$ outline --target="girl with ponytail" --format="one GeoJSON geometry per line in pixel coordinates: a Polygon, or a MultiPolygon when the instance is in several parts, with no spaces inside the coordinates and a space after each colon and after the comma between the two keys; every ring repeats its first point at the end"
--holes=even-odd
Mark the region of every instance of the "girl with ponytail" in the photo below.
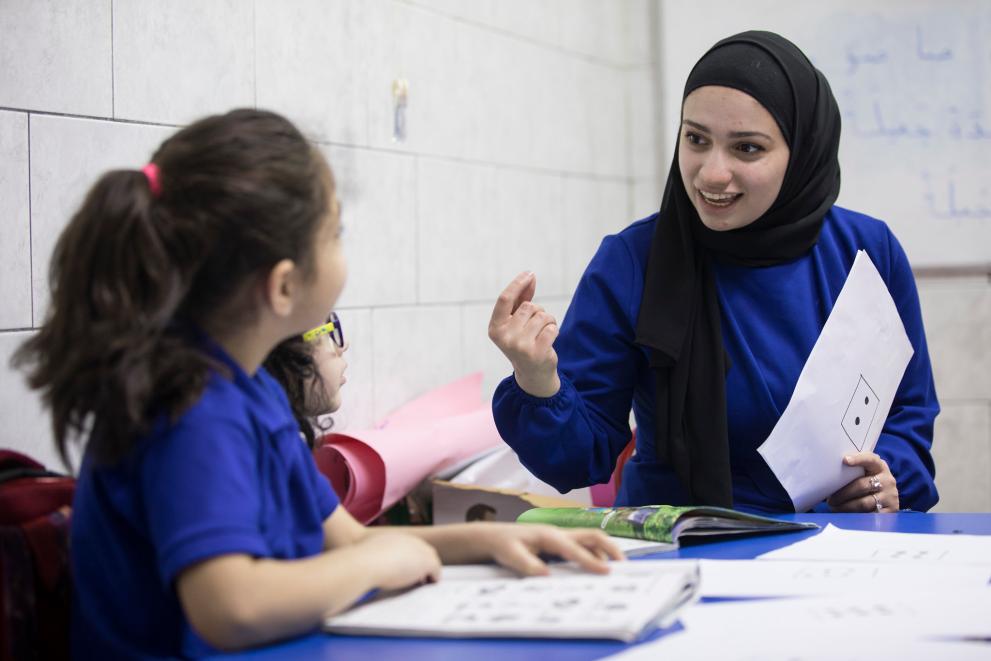
{"type": "Polygon", "coordinates": [[[328,482],[317,472],[284,391],[261,364],[276,345],[322,323],[342,290],[346,273],[334,179],[328,164],[289,121],[268,111],[238,110],[198,121],[166,140],[143,169],[108,172],[95,184],[57,242],[50,267],[51,304],[41,330],[20,348],[14,359],[51,410],[54,437],[64,460],[72,443],[86,443],[73,509],[71,548],[74,579],[72,649],[75,658],[197,657],[308,632],[373,589],[399,589],[438,578],[440,563],[494,560],[528,574],[547,571],[537,553],[555,553],[600,573],[608,570],[603,559],[622,556],[598,531],[561,531],[545,527],[483,524],[416,529],[365,529],[341,507],[328,482]]]}

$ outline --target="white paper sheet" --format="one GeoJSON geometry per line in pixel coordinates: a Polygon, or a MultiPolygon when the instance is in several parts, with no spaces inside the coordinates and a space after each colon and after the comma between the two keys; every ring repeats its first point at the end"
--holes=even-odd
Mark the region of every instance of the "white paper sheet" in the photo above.
{"type": "MultiPolygon", "coordinates": [[[[517,579],[521,576],[516,572],[503,566],[494,564],[468,564],[464,565],[443,565],[442,570],[442,581],[456,581],[501,579],[517,579]]],[[[610,565],[613,570],[621,573],[642,567],[662,568],[697,573],[700,560],[690,559],[654,560],[646,559],[633,562],[610,561],[610,565]]],[[[589,577],[588,573],[573,562],[554,562],[549,565],[553,576],[568,576],[589,577]]]]}
{"type": "Polygon", "coordinates": [[[701,560],[701,597],[769,597],[834,595],[863,591],[881,594],[905,591],[928,591],[988,588],[991,580],[991,565],[945,565],[931,566],[922,571],[916,566],[902,563],[844,562],[807,560],[701,560]]]}
{"type": "Polygon", "coordinates": [[[842,290],[801,373],[789,403],[774,429],[758,450],[790,496],[797,512],[806,511],[863,473],[862,469],[843,465],[842,456],[861,451],[872,451],[876,443],[913,350],[888,289],[867,254],[859,251],[842,290]]]}
{"type": "Polygon", "coordinates": [[[737,661],[766,661],[774,659],[786,659],[790,661],[878,661],[882,659],[896,659],[900,661],[931,661],[939,659],[952,659],[956,661],[987,661],[991,653],[987,643],[935,641],[896,637],[888,638],[870,634],[833,636],[810,635],[809,630],[793,631],[782,628],[771,633],[736,635],[732,638],[691,631],[685,631],[667,636],[655,641],[634,646],[625,651],[607,658],[616,661],[653,661],[666,660],[689,661],[708,661],[726,659],[737,661]]]}
{"type": "Polygon", "coordinates": [[[636,539],[614,536],[610,536],[610,540],[615,544],[629,557],[635,557],[676,550],[679,548],[678,544],[636,539]]]}
{"type": "MultiPolygon", "coordinates": [[[[501,446],[475,462],[469,465],[449,480],[455,483],[507,489],[525,493],[559,497],[562,495],[555,488],[541,481],[524,467],[515,452],[509,446],[501,446]]],[[[566,497],[583,506],[592,506],[590,488],[582,488],[567,492],[566,497]]]]}
{"type": "MultiPolygon", "coordinates": [[[[872,635],[879,639],[902,638],[983,638],[991,636],[991,589],[983,588],[975,590],[907,591],[888,593],[859,592],[837,596],[733,601],[697,605],[681,614],[681,622],[687,631],[721,636],[727,641],[738,635],[743,637],[762,632],[771,637],[790,631],[817,632],[806,641],[817,644],[834,636],[872,635]]],[[[882,648],[875,648],[880,658],[890,658],[882,648]]]]}
{"type": "Polygon", "coordinates": [[[506,576],[506,570],[487,566],[476,566],[444,571],[441,581],[402,593],[377,599],[325,620],[324,629],[339,632],[378,635],[399,635],[579,638],[612,638],[631,641],[663,620],[670,621],[696,596],[698,581],[697,564],[645,560],[634,562],[612,562],[608,575],[594,575],[576,570],[574,566],[552,565],[550,576],[530,577],[506,576]]]}
{"type": "Polygon", "coordinates": [[[991,566],[991,535],[959,535],[879,532],[841,529],[829,524],[818,534],[759,556],[757,560],[824,560],[840,562],[892,562],[916,564],[963,564],[991,566]]]}

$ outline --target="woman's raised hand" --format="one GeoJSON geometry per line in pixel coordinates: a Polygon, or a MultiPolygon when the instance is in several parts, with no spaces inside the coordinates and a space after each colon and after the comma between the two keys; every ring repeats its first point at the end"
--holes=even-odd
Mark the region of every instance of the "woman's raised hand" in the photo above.
{"type": "Polygon", "coordinates": [[[557,371],[557,355],[553,348],[553,343],[559,333],[556,319],[541,307],[532,302],[536,287],[536,276],[531,272],[524,272],[519,275],[505,288],[496,301],[488,328],[489,337],[510,361],[513,366],[517,383],[526,392],[537,397],[551,397],[560,389],[560,382],[557,371]]]}

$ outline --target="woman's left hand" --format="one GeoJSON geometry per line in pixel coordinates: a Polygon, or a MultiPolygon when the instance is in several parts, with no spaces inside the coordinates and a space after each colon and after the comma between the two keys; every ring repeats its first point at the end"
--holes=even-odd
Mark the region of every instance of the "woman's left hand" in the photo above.
{"type": "Polygon", "coordinates": [[[484,556],[524,575],[546,575],[549,569],[539,555],[544,554],[556,556],[574,562],[587,571],[601,574],[608,573],[608,560],[625,560],[624,554],[603,532],[593,529],[564,529],[546,525],[499,523],[470,523],[472,545],[484,556]]]}
{"type": "Polygon", "coordinates": [[[827,499],[827,503],[834,512],[897,512],[900,508],[898,489],[896,481],[887,463],[877,454],[870,452],[862,452],[844,457],[844,463],[849,466],[861,466],[864,470],[865,476],[852,481],[840,489],[827,499]]]}

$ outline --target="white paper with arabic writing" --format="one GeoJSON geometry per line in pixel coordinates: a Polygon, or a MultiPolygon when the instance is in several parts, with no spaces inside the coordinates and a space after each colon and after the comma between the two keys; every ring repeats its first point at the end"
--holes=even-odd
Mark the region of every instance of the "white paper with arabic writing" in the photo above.
{"type": "MultiPolygon", "coordinates": [[[[931,591],[857,592],[834,596],[734,601],[698,605],[682,613],[681,622],[687,632],[721,636],[723,640],[734,640],[736,635],[747,635],[762,631],[771,636],[783,631],[815,633],[816,644],[833,636],[874,635],[879,640],[887,640],[893,636],[906,637],[984,638],[991,636],[991,589],[979,588],[931,591]]],[[[882,654],[876,658],[895,658],[882,654]]]]}
{"type": "MultiPolygon", "coordinates": [[[[731,637],[720,631],[697,630],[676,632],[651,642],[628,647],[621,653],[608,657],[609,661],[711,661],[715,659],[731,659],[735,661],[766,661],[770,659],[786,659],[790,661],[878,661],[882,659],[896,659],[900,661],[931,661],[939,659],[951,659],[955,661],[987,661],[989,654],[988,643],[953,640],[940,640],[917,638],[901,632],[879,636],[876,632],[861,630],[826,636],[813,628],[790,629],[786,624],[778,627],[762,627],[752,631],[734,631],[731,637]]],[[[739,615],[745,618],[749,617],[741,607],[739,615]]]]}
{"type": "Polygon", "coordinates": [[[701,571],[701,596],[723,598],[762,597],[815,596],[837,595],[862,591],[884,594],[906,591],[928,591],[991,588],[991,559],[985,564],[935,564],[927,566],[923,572],[915,564],[893,561],[773,560],[704,560],[700,561],[701,571]]]}
{"type": "Polygon", "coordinates": [[[883,280],[866,253],[859,251],[842,290],[801,373],[789,404],[771,433],[758,450],[790,496],[798,512],[806,511],[851,481],[864,475],[862,468],[845,466],[841,461],[845,455],[874,449],[906,367],[914,352],[894,303],[883,280]]]}
{"type": "Polygon", "coordinates": [[[848,530],[828,524],[822,532],[808,538],[758,556],[757,560],[783,560],[888,563],[959,565],[978,565],[991,569],[991,535],[909,533],[848,530]]]}

